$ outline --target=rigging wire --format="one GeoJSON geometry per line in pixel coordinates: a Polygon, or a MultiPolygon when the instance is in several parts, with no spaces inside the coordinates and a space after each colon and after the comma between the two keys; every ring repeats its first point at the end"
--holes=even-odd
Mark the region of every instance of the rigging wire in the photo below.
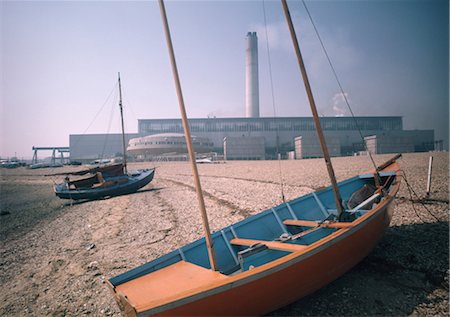
{"type": "MultiPolygon", "coordinates": [[[[270,50],[269,47],[269,41],[267,23],[265,0],[262,1],[265,29],[266,45],[268,60],[268,64],[270,83],[272,102],[274,118],[278,117],[276,114],[275,99],[272,70],[270,50]]],[[[280,178],[281,196],[283,203],[285,203],[284,186],[284,181],[282,172],[280,152],[279,145],[279,126],[280,125],[276,124],[276,147],[277,157],[279,168],[280,178]]]]}
{"type": "MultiPolygon", "coordinates": [[[[88,130],[101,112],[111,96],[115,90],[118,84],[119,83],[116,83],[110,92],[108,96],[100,108],[95,115],[93,119],[86,128],[81,135],[85,135],[88,130]]],[[[79,138],[74,142],[75,143],[71,146],[74,147],[79,144],[79,143],[81,140],[81,138],[79,138]]],[[[49,171],[53,174],[55,167],[52,167],[49,171]]],[[[54,184],[56,184],[55,180],[53,180],[54,184]]]]}
{"type": "Polygon", "coordinates": [[[93,119],[89,124],[87,128],[86,128],[82,134],[83,136],[91,126],[98,116],[102,110],[109,100],[112,94],[115,92],[118,85],[118,82],[116,82],[113,88],[109,94],[105,101],[102,105],[101,107],[96,114],[93,119]]]}
{"type": "Polygon", "coordinates": [[[409,183],[407,179],[405,171],[402,170],[402,175],[408,190],[410,197],[411,204],[414,211],[418,218],[424,222],[425,222],[420,216],[414,206],[414,205],[418,201],[427,212],[430,215],[439,222],[439,221],[443,221],[431,212],[421,200],[417,193],[415,192],[413,188],[409,183]],[[413,199],[413,193],[417,200],[415,202],[413,199]]]}
{"type": "Polygon", "coordinates": [[[327,51],[320,35],[312,17],[308,8],[304,0],[302,0],[303,5],[306,11],[308,16],[317,36],[322,48],[325,55],[332,71],[339,87],[341,94],[350,112],[352,118],[358,131],[362,141],[365,149],[368,154],[373,165],[376,171],[377,170],[377,166],[370,151],[368,149],[367,145],[364,140],[364,137],[361,130],[353,111],[348,100],[346,93],[345,93],[339,78],[335,69],[331,61],[331,59],[327,51]]]}
{"type": "MultiPolygon", "coordinates": [[[[314,29],[328,62],[339,87],[342,96],[348,108],[356,126],[364,145],[366,152],[367,152],[374,167],[376,171],[378,169],[371,153],[368,149],[367,145],[364,141],[363,135],[353,111],[348,100],[346,93],[345,93],[339,78],[335,69],[331,61],[331,59],[327,51],[320,35],[312,17],[308,8],[304,0],[302,0],[303,5],[314,29]]],[[[433,214],[425,205],[423,202],[421,202],[419,197],[410,184],[407,179],[405,171],[402,170],[403,178],[407,186],[408,191],[410,195],[413,210],[418,218],[423,221],[418,212],[414,206],[415,203],[413,199],[412,200],[413,194],[416,196],[417,200],[422,206],[432,217],[438,221],[442,221],[438,217],[433,214]]]]}
{"type": "Polygon", "coordinates": [[[112,123],[112,119],[113,119],[118,97],[118,92],[117,90],[115,96],[114,94],[114,99],[112,103],[111,111],[108,124],[107,132],[105,136],[105,140],[103,146],[101,157],[101,160],[103,160],[104,155],[107,143],[108,143],[108,139],[111,128],[112,123]]]}

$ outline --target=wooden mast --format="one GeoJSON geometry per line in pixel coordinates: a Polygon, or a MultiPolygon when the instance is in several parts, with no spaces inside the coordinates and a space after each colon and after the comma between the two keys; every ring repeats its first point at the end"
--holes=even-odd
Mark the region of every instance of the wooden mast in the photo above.
{"type": "Polygon", "coordinates": [[[123,114],[122,99],[121,82],[120,75],[120,71],[118,74],[119,95],[119,105],[121,117],[122,136],[123,148],[123,157],[124,173],[127,174],[127,166],[126,151],[125,134],[124,125],[123,114]]]}
{"type": "Polygon", "coordinates": [[[159,4],[168,48],[171,62],[173,75],[175,83],[179,106],[181,114],[184,131],[194,179],[200,211],[202,216],[203,226],[210,264],[212,270],[217,271],[218,269],[216,262],[215,254],[212,242],[208,220],[201,185],[199,178],[191,136],[187,118],[181,86],[174,53],[165,7],[164,0],[159,0],[159,4]]]}
{"type": "Polygon", "coordinates": [[[342,201],[341,197],[332,165],[328,150],[321,126],[319,118],[311,88],[302,56],[300,50],[299,45],[286,0],[281,0],[285,17],[287,21],[295,51],[305,87],[311,109],[316,129],[321,147],[324,157],[327,169],[332,186],[337,210],[339,219],[343,211],[342,205],[342,201]]]}

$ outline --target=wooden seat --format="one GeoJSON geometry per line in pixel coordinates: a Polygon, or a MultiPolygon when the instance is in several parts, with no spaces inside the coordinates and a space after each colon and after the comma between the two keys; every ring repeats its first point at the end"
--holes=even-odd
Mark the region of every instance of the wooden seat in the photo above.
{"type": "Polygon", "coordinates": [[[215,281],[228,278],[227,276],[215,271],[184,261],[180,261],[166,267],[124,283],[117,286],[115,289],[120,296],[124,296],[128,302],[137,312],[145,310],[158,305],[164,304],[166,300],[172,300],[179,294],[181,295],[199,287],[206,286],[215,281]]]}
{"type": "Polygon", "coordinates": [[[321,223],[314,221],[303,220],[299,220],[287,219],[282,222],[286,225],[298,226],[311,227],[332,228],[342,229],[345,228],[350,228],[354,225],[350,222],[327,222],[321,223]]]}
{"type": "Polygon", "coordinates": [[[256,245],[254,244],[260,243],[265,245],[270,249],[285,251],[291,252],[295,252],[304,250],[307,246],[280,242],[274,241],[268,241],[260,240],[246,239],[237,238],[230,240],[230,243],[234,245],[249,246],[256,245]]]}

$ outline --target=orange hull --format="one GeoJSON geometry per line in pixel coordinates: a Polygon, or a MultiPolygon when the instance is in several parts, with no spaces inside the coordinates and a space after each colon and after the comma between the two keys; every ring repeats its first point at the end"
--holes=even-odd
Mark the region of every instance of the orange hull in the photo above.
{"type": "MultiPolygon", "coordinates": [[[[352,222],[352,226],[345,226],[312,244],[296,250],[291,250],[289,254],[268,263],[234,275],[223,275],[182,261],[172,268],[163,269],[158,273],[141,277],[113,288],[118,302],[127,315],[147,316],[152,315],[170,316],[209,315],[262,315],[294,302],[316,291],[342,275],[358,263],[371,252],[383,235],[391,220],[394,207],[392,203],[400,185],[400,177],[397,172],[397,178],[388,195],[374,208],[352,222]],[[180,290],[186,285],[185,290],[174,294],[170,289],[170,283],[180,290]],[[171,275],[170,269],[179,270],[183,274],[171,275]],[[172,276],[172,280],[167,279],[172,276]]],[[[399,172],[398,164],[394,163],[384,170],[399,172]]]]}
{"type": "Polygon", "coordinates": [[[392,206],[390,205],[380,212],[361,229],[337,241],[330,241],[331,245],[316,253],[312,254],[308,257],[281,270],[243,285],[231,289],[158,314],[164,316],[185,315],[261,315],[285,306],[323,287],[339,277],[349,270],[369,254],[383,235],[385,229],[389,224],[392,214],[392,206]]]}

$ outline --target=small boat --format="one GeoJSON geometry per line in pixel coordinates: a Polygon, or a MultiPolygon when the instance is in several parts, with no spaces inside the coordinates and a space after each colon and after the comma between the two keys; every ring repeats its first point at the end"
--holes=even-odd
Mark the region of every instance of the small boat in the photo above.
{"type": "Polygon", "coordinates": [[[163,0],[159,1],[182,117],[205,235],[200,239],[131,270],[108,280],[107,284],[111,289],[120,308],[127,316],[194,316],[199,315],[214,316],[225,316],[262,315],[287,305],[321,288],[346,272],[367,256],[381,238],[393,215],[393,201],[399,189],[401,178],[399,165],[396,161],[401,155],[396,156],[373,170],[338,183],[335,176],[302,60],[286,0],[281,1],[294,44],[331,183],[329,187],[281,204],[226,227],[211,234],[209,226],[193,151],[169,29],[163,0]]]}
{"type": "Polygon", "coordinates": [[[80,200],[81,199],[97,199],[105,197],[109,197],[128,194],[135,192],[150,183],[154,176],[154,169],[147,169],[143,170],[131,171],[126,174],[116,175],[105,174],[98,172],[91,176],[77,180],[70,181],[68,178],[62,183],[55,185],[54,188],[55,193],[59,198],[64,199],[80,200]]]}
{"type": "Polygon", "coordinates": [[[165,315],[182,316],[205,315],[260,315],[284,306],[317,290],[339,277],[367,256],[381,238],[391,219],[393,211],[392,202],[399,188],[400,180],[398,164],[392,161],[379,172],[383,189],[372,191],[375,186],[373,173],[362,174],[339,183],[343,199],[355,204],[350,198],[369,188],[368,193],[357,200],[358,204],[353,208],[343,211],[348,221],[337,221],[333,195],[331,187],[296,199],[267,210],[213,233],[212,237],[218,269],[213,272],[209,263],[205,238],[198,240],[109,280],[110,285],[121,308],[130,316],[165,315]]]}
{"type": "Polygon", "coordinates": [[[74,200],[87,199],[96,199],[121,195],[129,194],[137,191],[151,182],[154,176],[155,169],[147,169],[132,171],[127,171],[126,150],[123,119],[122,102],[120,75],[119,73],[118,84],[119,82],[119,103],[122,127],[123,155],[123,163],[106,165],[102,166],[97,166],[91,169],[67,173],[53,174],[56,175],[67,175],[63,183],[54,185],[54,191],[57,196],[62,199],[70,199],[74,200]],[[71,180],[68,175],[85,175],[91,174],[87,177],[71,180]]]}

